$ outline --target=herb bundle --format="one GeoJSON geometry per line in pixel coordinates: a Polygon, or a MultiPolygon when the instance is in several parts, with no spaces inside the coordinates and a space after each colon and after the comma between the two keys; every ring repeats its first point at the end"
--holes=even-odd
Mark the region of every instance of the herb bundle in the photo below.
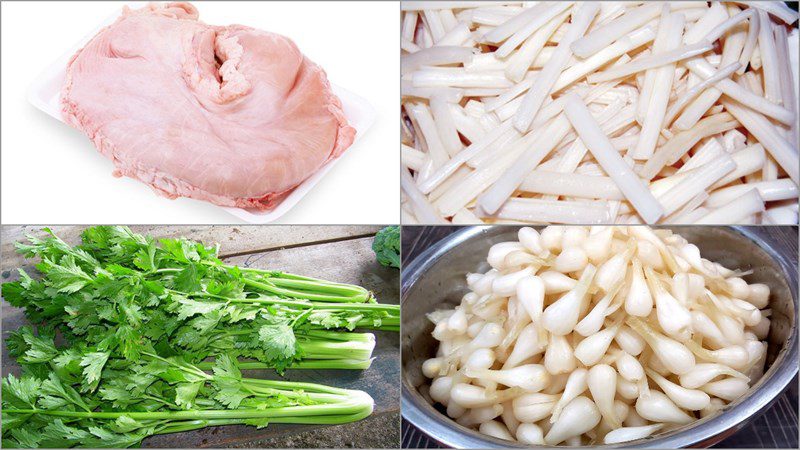
{"type": "Polygon", "coordinates": [[[224,265],[217,257],[217,249],[184,239],[162,239],[159,246],[152,238],[133,233],[126,227],[99,226],[86,229],[82,234],[82,245],[71,247],[51,232],[44,240],[30,236],[27,244],[17,244],[18,251],[29,257],[42,258],[36,267],[43,275],[37,282],[21,269],[19,281],[3,284],[3,297],[14,306],[25,308],[28,318],[34,323],[43,323],[45,328],[61,331],[69,342],[84,342],[106,352],[137,361],[142,343],[149,342],[163,356],[179,355],[193,363],[223,353],[253,360],[281,371],[287,367],[332,368],[367,368],[374,345],[374,335],[367,333],[351,333],[356,328],[397,330],[399,325],[399,306],[376,303],[371,293],[362,287],[278,272],[224,265]]]}
{"type": "Polygon", "coordinates": [[[210,374],[176,356],[166,358],[158,356],[151,347],[142,349],[136,362],[122,358],[109,358],[106,353],[73,348],[62,350],[56,349],[51,336],[34,336],[29,328],[22,328],[14,337],[24,339],[26,346],[13,348],[14,354],[19,357],[25,373],[20,379],[9,374],[3,381],[3,448],[74,447],[114,448],[136,446],[147,436],[194,430],[210,426],[241,424],[263,427],[270,423],[337,424],[363,419],[371,413],[374,401],[367,393],[310,383],[243,378],[235,358],[222,354],[214,363],[210,374]]]}
{"type": "Polygon", "coordinates": [[[218,248],[181,238],[156,240],[132,232],[128,227],[100,226],[84,230],[81,245],[71,247],[48,229],[47,238],[28,237],[28,242],[16,244],[19,252],[30,258],[39,258],[40,279],[35,279],[20,268],[20,280],[2,284],[2,296],[13,306],[24,308],[35,328],[27,326],[11,333],[6,344],[24,370],[21,379],[10,375],[3,379],[3,447],[132,446],[148,436],[226,424],[309,423],[327,424],[354,421],[370,415],[373,401],[366,393],[314,384],[242,378],[240,369],[272,368],[281,373],[286,369],[368,369],[376,339],[372,333],[352,332],[357,328],[397,331],[399,324],[399,306],[378,304],[371,293],[362,287],[284,273],[225,265],[218,257],[218,248]],[[56,346],[56,336],[64,337],[65,345],[56,346]]]}

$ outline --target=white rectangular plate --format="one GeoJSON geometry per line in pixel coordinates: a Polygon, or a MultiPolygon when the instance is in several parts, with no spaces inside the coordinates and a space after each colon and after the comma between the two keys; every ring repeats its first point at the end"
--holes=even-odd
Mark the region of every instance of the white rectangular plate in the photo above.
{"type": "MultiPolygon", "coordinates": [[[[72,56],[103,28],[114,22],[122,12],[121,8],[119,13],[110,16],[37,76],[30,85],[27,95],[28,101],[47,114],[64,123],[64,119],[61,115],[60,94],[66,74],[66,66],[72,56]]],[[[220,207],[236,217],[248,223],[263,224],[275,221],[294,207],[333,167],[340,158],[336,158],[328,162],[298,186],[272,210],[264,211],[225,207],[220,207]]],[[[376,112],[373,106],[364,98],[332,83],[333,92],[341,99],[344,113],[350,125],[356,129],[356,137],[351,147],[355,146],[375,121],[376,112]]],[[[148,2],[130,2],[126,4],[133,9],[145,6],[148,2]]]]}

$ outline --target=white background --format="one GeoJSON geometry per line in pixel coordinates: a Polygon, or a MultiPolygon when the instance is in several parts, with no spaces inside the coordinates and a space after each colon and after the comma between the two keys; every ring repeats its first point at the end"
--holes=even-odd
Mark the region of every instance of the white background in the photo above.
{"type": "MultiPolygon", "coordinates": [[[[209,203],[183,198],[171,200],[155,195],[147,185],[133,179],[112,177],[112,163],[101,156],[82,133],[48,116],[27,102],[26,89],[38,74],[110,15],[121,9],[122,2],[2,2],[2,131],[0,149],[1,218],[4,224],[41,224],[98,223],[153,224],[236,223],[240,221],[222,209],[209,203]]],[[[195,2],[202,22],[217,25],[241,24],[282,34],[292,38],[307,56],[325,69],[331,82],[366,98],[377,110],[378,116],[373,126],[359,142],[346,151],[329,173],[290,211],[276,223],[342,224],[399,223],[399,130],[397,118],[399,113],[399,7],[397,2],[333,1],[309,2],[226,2],[195,2]]]]}

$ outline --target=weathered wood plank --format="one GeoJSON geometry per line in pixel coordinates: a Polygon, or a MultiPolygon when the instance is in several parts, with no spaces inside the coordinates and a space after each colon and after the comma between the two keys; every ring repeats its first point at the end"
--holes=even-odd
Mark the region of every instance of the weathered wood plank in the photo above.
{"type": "MultiPolygon", "coordinates": [[[[143,445],[149,447],[246,447],[259,446],[290,447],[300,443],[302,447],[342,447],[350,443],[358,447],[399,447],[400,352],[398,332],[375,332],[377,343],[373,355],[375,359],[370,369],[362,371],[338,370],[288,371],[287,375],[291,380],[316,382],[344,388],[365,390],[375,401],[375,410],[372,416],[359,423],[329,427],[274,424],[260,430],[253,427],[233,426],[148,438],[143,445]]],[[[227,263],[245,266],[280,270],[342,282],[359,284],[373,291],[380,302],[399,304],[399,271],[378,265],[371,249],[372,236],[287,248],[280,248],[249,254],[225,258],[227,263]]],[[[240,230],[247,227],[220,227],[135,227],[135,231],[170,236],[183,235],[208,242],[200,233],[222,242],[223,248],[249,249],[253,247],[247,241],[260,234],[258,230],[240,230]]],[[[308,239],[321,240],[320,236],[340,236],[345,233],[357,234],[365,231],[371,234],[379,227],[344,227],[346,231],[336,230],[306,230],[302,233],[302,228],[335,228],[331,227],[285,227],[267,226],[265,235],[276,236],[275,228],[289,231],[295,239],[307,244],[308,239]]],[[[16,329],[25,323],[23,312],[2,301],[2,324],[5,331],[16,329]]],[[[9,356],[3,342],[2,362],[5,373],[19,373],[19,369],[9,356]]],[[[4,282],[16,279],[16,272],[4,260],[2,276],[4,282]]],[[[246,371],[248,376],[272,378],[278,377],[273,371],[246,371]]],[[[266,241],[262,238],[257,245],[281,246],[269,242],[289,242],[285,239],[266,241]]]]}
{"type": "MultiPolygon", "coordinates": [[[[372,235],[379,230],[381,226],[257,226],[253,225],[233,226],[131,226],[132,231],[158,238],[173,238],[181,236],[190,236],[194,240],[202,241],[207,244],[220,243],[220,254],[224,256],[297,245],[302,245],[361,236],[372,235]]],[[[1,268],[5,270],[22,266],[23,258],[14,251],[14,243],[24,240],[27,233],[36,236],[45,236],[41,226],[3,226],[0,232],[0,252],[2,256],[1,268]]],[[[73,245],[80,243],[80,234],[86,226],[52,226],[52,230],[65,241],[73,245]]]]}

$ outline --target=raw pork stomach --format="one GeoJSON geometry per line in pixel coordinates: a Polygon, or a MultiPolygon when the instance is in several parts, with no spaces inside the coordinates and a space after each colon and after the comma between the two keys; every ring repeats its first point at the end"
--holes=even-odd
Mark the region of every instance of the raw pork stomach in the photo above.
{"type": "Polygon", "coordinates": [[[346,120],[339,100],[332,92],[324,71],[303,55],[289,38],[239,25],[212,26],[199,22],[196,7],[186,3],[172,3],[162,6],[154,4],[139,10],[126,10],[115,23],[99,32],[69,63],[62,98],[62,111],[68,122],[89,136],[101,153],[114,162],[116,176],[128,176],[149,184],[156,192],[169,198],[188,197],[209,201],[219,205],[266,210],[274,207],[287,193],[349,147],[356,133],[346,120]]]}

